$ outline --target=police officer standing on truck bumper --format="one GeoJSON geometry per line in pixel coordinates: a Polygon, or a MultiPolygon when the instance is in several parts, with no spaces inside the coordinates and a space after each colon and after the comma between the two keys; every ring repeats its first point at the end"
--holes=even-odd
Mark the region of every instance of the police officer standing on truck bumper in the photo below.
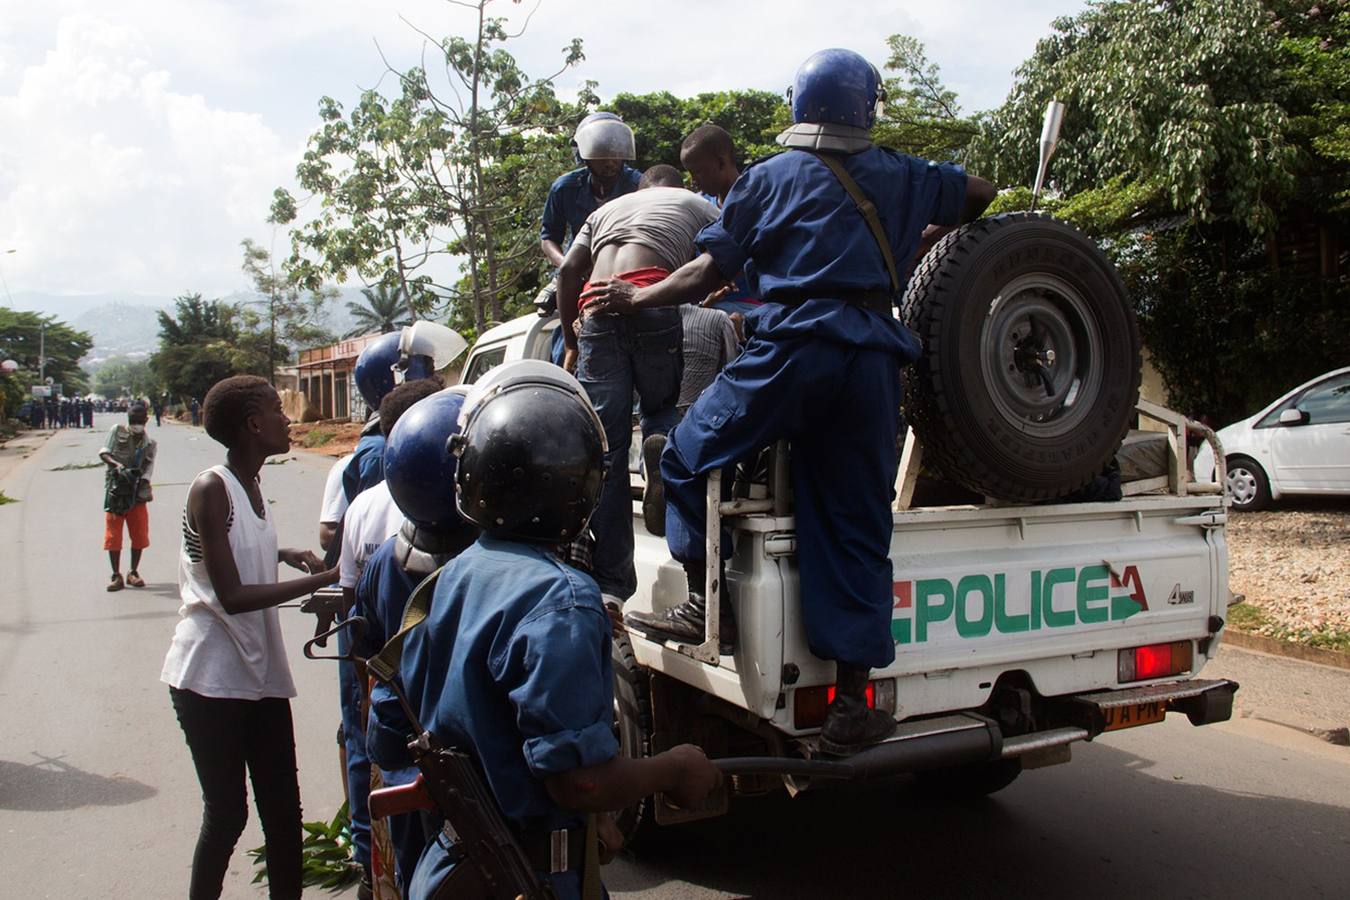
{"type": "Polygon", "coordinates": [[[790,96],[794,125],[777,138],[788,150],[749,167],[730,189],[719,219],[698,236],[704,253],[659,284],[641,289],[613,281],[592,286],[594,311],[621,312],[700,299],[751,263],[751,290],[766,303],[747,317],[748,342],[743,352],[697,400],[670,437],[660,465],[667,499],[667,539],[673,556],[684,564],[692,590],[687,602],[672,609],[626,617],[631,627],[688,642],[701,641],[704,628],[705,517],[706,477],[785,436],[792,441],[792,472],[804,623],[812,653],[837,662],[837,690],[821,734],[825,750],[845,754],[890,735],[896,725],[890,714],[868,708],[865,695],[870,669],[888,666],[895,658],[889,623],[892,606],[892,570],[888,554],[893,525],[890,509],[901,420],[900,372],[920,354],[919,340],[894,317],[892,307],[903,286],[890,273],[896,259],[904,265],[939,233],[928,225],[951,226],[975,219],[995,196],[992,186],[955,165],[926,162],[873,144],[870,132],[884,91],[876,68],[852,51],[833,49],[816,53],[800,66],[790,96]],[[843,182],[823,157],[836,162],[876,209],[878,236],[843,182]]]}

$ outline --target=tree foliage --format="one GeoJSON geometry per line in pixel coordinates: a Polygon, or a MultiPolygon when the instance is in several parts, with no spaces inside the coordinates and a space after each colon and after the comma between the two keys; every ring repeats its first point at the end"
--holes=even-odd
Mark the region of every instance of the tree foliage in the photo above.
{"type": "Polygon", "coordinates": [[[978,119],[963,115],[955,93],[942,82],[939,67],[928,59],[923,44],[911,36],[896,33],[887,39],[890,54],[883,68],[897,74],[885,79],[886,100],[874,131],[874,138],[879,143],[921,158],[943,161],[952,160],[964,161],[969,144],[979,132],[978,119]]]}
{"type": "Polygon", "coordinates": [[[373,288],[362,288],[365,303],[350,301],[346,305],[355,325],[343,337],[348,338],[374,333],[380,334],[387,333],[412,323],[412,319],[406,315],[405,300],[397,290],[391,290],[381,283],[373,288]]]}
{"type": "Polygon", "coordinates": [[[67,395],[83,392],[87,385],[87,378],[78,362],[94,346],[90,334],[74,329],[54,316],[40,313],[0,308],[0,360],[12,359],[19,363],[21,373],[31,373],[31,383],[37,383],[40,351],[46,350],[45,375],[62,384],[67,395]]]}
{"type": "MultiPolygon", "coordinates": [[[[320,212],[294,232],[294,251],[287,265],[296,283],[312,287],[328,277],[344,280],[350,272],[404,294],[414,316],[440,303],[467,303],[477,329],[503,315],[504,303],[525,272],[536,268],[534,244],[516,229],[516,210],[509,197],[526,185],[541,181],[547,169],[509,164],[512,157],[531,151],[540,139],[563,133],[578,116],[555,97],[552,78],[584,58],[579,39],[564,46],[560,71],[543,78],[531,79],[501,45],[520,34],[507,32],[504,20],[487,15],[491,0],[467,4],[477,11],[477,28],[470,38],[451,36],[438,41],[435,76],[424,66],[389,72],[398,78],[399,95],[391,98],[374,89],[365,91],[349,115],[330,97],[320,101],[322,127],[312,137],[296,176],[304,189],[321,200],[320,212]],[[464,257],[468,287],[434,282],[427,263],[446,254],[464,257]]],[[[274,196],[272,221],[288,224],[298,216],[300,204],[280,189],[274,196]]]]}
{"type": "Polygon", "coordinates": [[[250,332],[262,331],[266,338],[268,369],[267,378],[274,381],[275,366],[290,359],[292,348],[301,349],[330,342],[333,336],[319,324],[326,303],[336,294],[335,290],[321,286],[310,291],[308,296],[289,278],[275,270],[269,252],[251,240],[245,239],[241,244],[244,256],[243,271],[248,275],[261,299],[247,303],[241,310],[241,327],[250,332]]]}
{"type": "Polygon", "coordinates": [[[245,327],[245,316],[237,306],[220,300],[205,301],[199,293],[189,293],[176,298],[174,313],[159,312],[160,346],[149,362],[159,381],[174,399],[180,402],[203,398],[211,386],[221,379],[238,374],[252,374],[266,377],[270,374],[268,338],[260,329],[245,327]]]}
{"type": "Polygon", "coordinates": [[[92,373],[93,392],[109,399],[125,396],[142,397],[157,397],[162,393],[159,377],[148,359],[138,359],[122,356],[106,360],[92,373]]]}
{"type": "MultiPolygon", "coordinates": [[[[988,116],[986,129],[971,147],[972,166],[1004,185],[1028,185],[1036,169],[1041,116],[1050,98],[1068,106],[1043,208],[1097,236],[1117,264],[1133,297],[1146,344],[1176,407],[1226,423],[1243,417],[1279,393],[1350,358],[1350,292],[1336,270],[1335,246],[1344,242],[1350,169],[1347,92],[1350,76],[1344,3],[1289,0],[1122,0],[1094,3],[1078,16],[1059,20],[1022,67],[1006,104],[988,116]],[[1323,243],[1322,259],[1281,270],[1281,241],[1323,243]]],[[[1027,208],[1031,192],[1022,186],[1002,193],[991,212],[1027,208]]]]}
{"type": "Polygon", "coordinates": [[[1029,183],[1037,166],[1039,133],[1046,104],[1056,98],[1068,106],[1051,182],[1063,193],[1076,193],[1119,178],[1123,187],[1142,182],[1157,185],[1143,193],[1162,202],[1163,211],[1183,213],[1202,223],[1221,217],[1258,232],[1272,227],[1280,201],[1293,188],[1297,151],[1286,138],[1288,115],[1278,102],[1280,46],[1260,0],[1097,0],[1079,15],[1055,20],[1053,33],[1039,42],[1032,57],[1016,70],[1016,81],[1007,102],[989,116],[987,129],[972,147],[972,165],[1001,184],[1029,183]]]}

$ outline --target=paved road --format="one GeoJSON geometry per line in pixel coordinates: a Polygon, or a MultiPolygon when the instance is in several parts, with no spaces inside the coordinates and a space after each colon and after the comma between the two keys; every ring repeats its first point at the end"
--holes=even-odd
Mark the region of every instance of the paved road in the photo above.
{"type": "MultiPolygon", "coordinates": [[[[766,898],[1039,896],[1178,897],[1344,896],[1350,877],[1350,748],[1332,746],[1288,728],[1250,719],[1198,729],[1173,716],[1166,724],[1111,736],[1077,749],[1072,765],[1031,772],[993,799],[969,805],[937,805],[921,800],[905,779],[867,787],[742,801],[726,819],[658,832],[606,872],[615,897],[665,900],[754,896],[766,898]]],[[[162,441],[144,590],[105,594],[106,564],[99,548],[101,475],[97,469],[51,472],[58,465],[91,460],[102,433],[60,433],[3,481],[4,490],[21,503],[0,508],[0,572],[9,573],[0,600],[0,877],[5,897],[181,897],[199,814],[197,783],[158,672],[176,617],[176,526],[188,480],[220,455],[200,430],[167,425],[154,434],[162,441]]],[[[335,762],[336,694],[331,669],[298,656],[308,623],[292,610],[283,614],[300,696],[296,706],[302,791],[308,818],[330,814],[340,801],[335,762]]],[[[263,472],[284,543],[310,540],[326,461],[299,453],[298,458],[263,472]]],[[[237,854],[225,896],[258,898],[244,855],[237,854]]],[[[1317,690],[1326,672],[1281,668],[1291,691],[1317,690]]],[[[1267,677],[1237,656],[1224,662],[1233,677],[1267,677]]],[[[257,846],[261,838],[253,821],[240,846],[257,846]]]]}

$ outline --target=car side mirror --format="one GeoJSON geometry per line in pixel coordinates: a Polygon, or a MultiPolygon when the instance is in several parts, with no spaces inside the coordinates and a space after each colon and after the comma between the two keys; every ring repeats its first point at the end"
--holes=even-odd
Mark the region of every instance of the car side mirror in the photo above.
{"type": "Polygon", "coordinates": [[[1304,425],[1308,423],[1310,419],[1309,415],[1306,411],[1295,408],[1285,409],[1280,415],[1279,422],[1282,426],[1295,426],[1304,425]]]}

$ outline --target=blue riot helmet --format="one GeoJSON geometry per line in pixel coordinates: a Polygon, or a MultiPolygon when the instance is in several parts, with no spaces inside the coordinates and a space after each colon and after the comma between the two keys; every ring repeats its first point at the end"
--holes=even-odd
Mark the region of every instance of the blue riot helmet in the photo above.
{"type": "Polygon", "coordinates": [[[604,457],[607,447],[603,426],[579,382],[561,368],[535,360],[523,360],[498,367],[473,388],[461,414],[462,434],[451,440],[458,457],[457,496],[460,513],[494,537],[557,544],[569,543],[583,532],[599,500],[604,477],[604,457]]]}
{"type": "Polygon", "coordinates": [[[467,386],[454,386],[438,392],[417,402],[404,412],[388,435],[384,455],[384,474],[392,499],[405,516],[419,528],[439,532],[474,528],[460,516],[456,508],[455,487],[457,459],[448,447],[449,439],[460,432],[459,419],[468,391],[467,386]]]}
{"type": "Polygon", "coordinates": [[[789,96],[794,123],[831,124],[870,129],[874,124],[884,97],[884,89],[879,71],[862,56],[851,50],[835,48],[820,51],[810,56],[798,69],[789,96]]]}
{"type": "Polygon", "coordinates": [[[380,336],[366,345],[358,357],[354,369],[354,376],[357,389],[369,409],[376,410],[384,396],[395,386],[394,368],[400,357],[399,347],[401,332],[392,332],[380,336]]]}

